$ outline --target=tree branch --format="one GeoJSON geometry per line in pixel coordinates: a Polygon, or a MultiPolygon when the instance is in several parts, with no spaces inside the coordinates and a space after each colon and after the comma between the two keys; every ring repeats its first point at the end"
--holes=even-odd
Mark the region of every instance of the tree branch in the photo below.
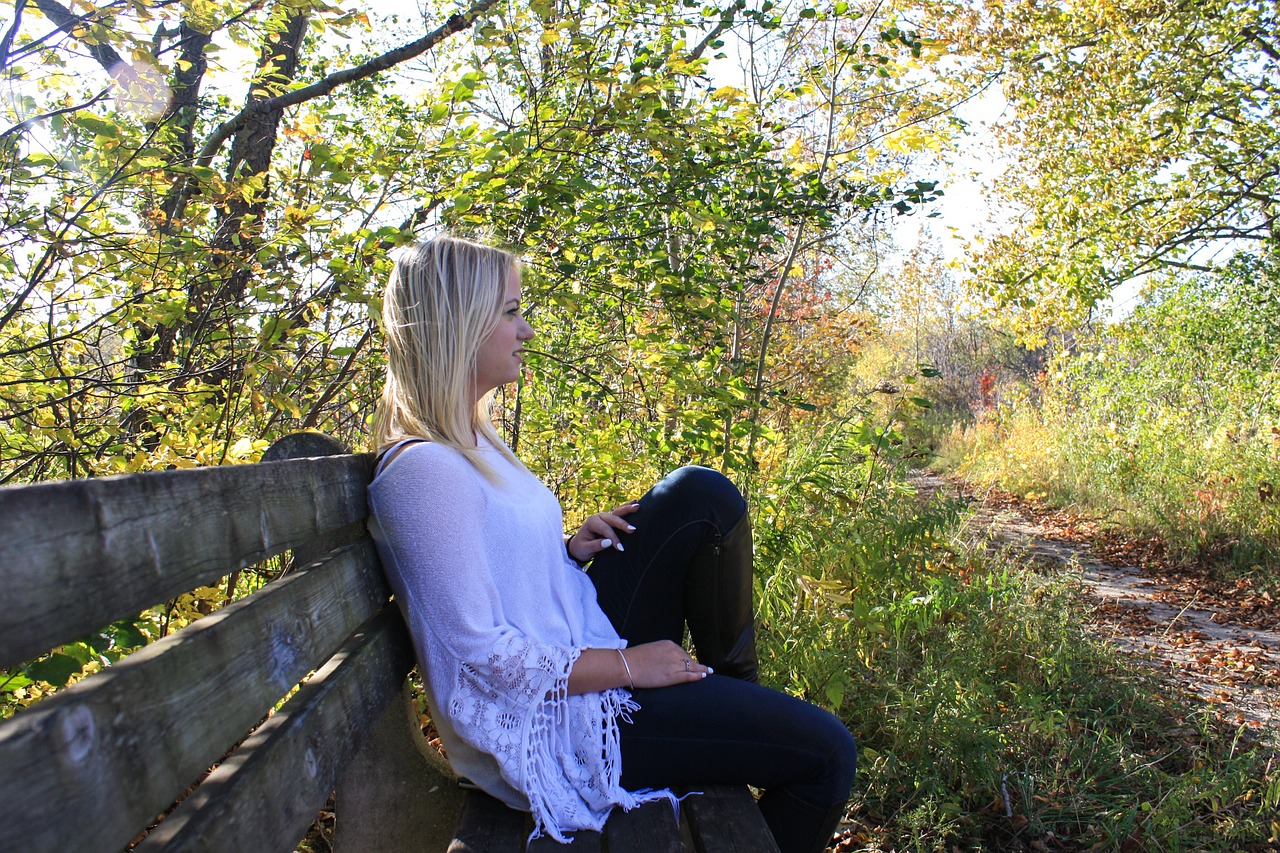
{"type": "MultiPolygon", "coordinates": [[[[36,6],[58,29],[77,39],[74,29],[92,18],[96,8],[91,12],[78,16],[73,14],[65,7],[53,0],[36,0],[36,6]]],[[[123,61],[111,45],[101,44],[85,44],[86,48],[90,54],[108,73],[112,73],[123,61]]]]}
{"type": "Polygon", "coordinates": [[[17,0],[14,7],[14,17],[8,30],[0,41],[0,69],[7,68],[9,64],[10,50],[20,25],[23,11],[26,5],[26,0],[17,0]]]}
{"type": "Polygon", "coordinates": [[[745,7],[745,0],[737,0],[734,4],[726,9],[718,23],[699,43],[686,57],[690,60],[700,59],[709,45],[733,25],[737,11],[745,7]]]}
{"type": "Polygon", "coordinates": [[[1261,50],[1274,60],[1280,61],[1280,49],[1266,41],[1257,30],[1249,27],[1246,27],[1241,30],[1241,34],[1251,41],[1258,45],[1261,50]]]}
{"type": "Polygon", "coordinates": [[[44,113],[37,116],[32,116],[7,128],[0,133],[0,141],[12,134],[19,133],[39,122],[58,115],[77,112],[92,106],[107,97],[110,93],[112,87],[108,86],[88,101],[71,106],[61,108],[44,113]]]}
{"type": "Polygon", "coordinates": [[[445,23],[419,40],[399,47],[361,65],[334,73],[308,86],[271,98],[249,104],[235,116],[218,127],[207,140],[197,156],[196,165],[207,166],[224,142],[258,114],[287,108],[328,94],[340,87],[377,74],[426,52],[451,35],[470,27],[476,19],[498,0],[480,0],[465,12],[452,15],[445,23]]]}

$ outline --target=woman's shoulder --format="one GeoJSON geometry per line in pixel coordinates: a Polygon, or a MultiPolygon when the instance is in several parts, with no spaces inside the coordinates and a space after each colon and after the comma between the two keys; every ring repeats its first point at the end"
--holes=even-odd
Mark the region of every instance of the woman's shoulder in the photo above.
{"type": "Polygon", "coordinates": [[[426,439],[408,439],[391,447],[379,461],[377,469],[371,488],[380,484],[406,478],[413,480],[446,477],[454,481],[470,473],[473,469],[463,455],[451,447],[426,439]]]}

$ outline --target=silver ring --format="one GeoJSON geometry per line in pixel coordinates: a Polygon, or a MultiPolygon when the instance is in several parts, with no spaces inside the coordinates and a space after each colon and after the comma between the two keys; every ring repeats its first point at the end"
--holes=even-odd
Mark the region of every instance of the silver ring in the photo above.
{"type": "Polygon", "coordinates": [[[691,667],[692,661],[691,659],[686,659],[684,663],[684,667],[686,671],[691,671],[691,667]]]}

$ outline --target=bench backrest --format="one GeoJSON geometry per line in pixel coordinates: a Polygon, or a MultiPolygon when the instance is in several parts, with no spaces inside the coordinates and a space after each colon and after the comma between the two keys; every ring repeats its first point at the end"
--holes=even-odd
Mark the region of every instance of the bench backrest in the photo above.
{"type": "Polygon", "coordinates": [[[0,799],[17,818],[22,848],[35,851],[120,851],[178,800],[182,800],[136,849],[292,851],[334,788],[336,775],[395,697],[412,663],[412,652],[365,528],[367,484],[374,464],[370,455],[341,455],[250,465],[174,471],[0,488],[0,669],[11,668],[104,627],[288,550],[307,565],[23,711],[0,725],[0,799]]]}

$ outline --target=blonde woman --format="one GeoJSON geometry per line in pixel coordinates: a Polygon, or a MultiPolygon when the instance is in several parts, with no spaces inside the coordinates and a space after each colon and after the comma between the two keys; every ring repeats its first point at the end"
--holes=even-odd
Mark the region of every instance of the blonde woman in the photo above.
{"type": "Polygon", "coordinates": [[[825,848],[845,806],[857,760],[853,739],[837,718],[803,701],[757,685],[751,598],[751,537],[745,502],[729,480],[706,468],[682,467],[637,500],[591,516],[568,538],[557,498],[503,445],[490,420],[492,391],[516,379],[533,330],[521,312],[520,263],[506,251],[442,236],[400,254],[386,290],[383,315],[389,366],[374,429],[381,460],[370,488],[371,530],[412,635],[434,717],[454,770],[512,807],[533,812],[535,832],[563,841],[577,829],[600,829],[612,808],[672,797],[669,788],[738,781],[765,789],[759,805],[783,853],[817,853],[825,848]],[[697,659],[680,645],[687,622],[697,659]]]}

